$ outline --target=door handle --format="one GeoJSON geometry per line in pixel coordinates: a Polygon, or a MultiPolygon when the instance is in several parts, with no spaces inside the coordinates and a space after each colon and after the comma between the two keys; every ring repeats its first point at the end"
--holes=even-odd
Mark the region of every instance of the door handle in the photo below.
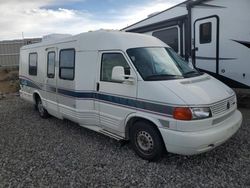
{"type": "Polygon", "coordinates": [[[98,81],[96,84],[96,91],[99,91],[100,87],[100,83],[98,81]]]}

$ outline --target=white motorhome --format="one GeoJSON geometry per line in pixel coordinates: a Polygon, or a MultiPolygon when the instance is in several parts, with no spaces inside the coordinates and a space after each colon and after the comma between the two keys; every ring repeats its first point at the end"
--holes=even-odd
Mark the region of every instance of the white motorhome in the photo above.
{"type": "Polygon", "coordinates": [[[232,88],[241,88],[237,90],[249,93],[250,85],[250,10],[250,0],[245,0],[189,0],[147,18],[123,29],[123,31],[141,33],[152,35],[160,39],[169,45],[178,53],[187,60],[192,61],[194,66],[203,72],[205,72],[211,75],[225,83],[232,88]]]}
{"type": "Polygon", "coordinates": [[[58,118],[72,120],[82,126],[120,140],[130,140],[137,154],[146,160],[157,160],[165,150],[169,152],[186,155],[198,154],[209,150],[221,144],[231,137],[241,126],[242,118],[241,113],[237,110],[236,97],[234,91],[208,74],[200,72],[192,68],[176,53],[168,46],[157,38],[146,35],[116,31],[96,31],[65,38],[52,40],[46,40],[39,43],[25,46],[20,49],[20,97],[34,103],[41,117],[46,117],[50,114],[58,118]]]}

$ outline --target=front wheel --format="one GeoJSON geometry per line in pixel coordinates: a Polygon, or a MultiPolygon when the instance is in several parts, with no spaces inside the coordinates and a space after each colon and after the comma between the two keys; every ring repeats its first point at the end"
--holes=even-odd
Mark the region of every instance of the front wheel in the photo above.
{"type": "Polygon", "coordinates": [[[39,97],[36,101],[36,109],[38,110],[40,117],[44,118],[48,118],[49,116],[48,112],[47,111],[43,106],[42,102],[40,98],[39,97]]]}
{"type": "Polygon", "coordinates": [[[138,121],[132,125],[130,132],[130,137],[132,146],[136,153],[142,158],[151,161],[156,161],[160,159],[164,151],[164,142],[163,144],[162,138],[158,130],[153,126],[150,123],[142,121],[138,121]]]}

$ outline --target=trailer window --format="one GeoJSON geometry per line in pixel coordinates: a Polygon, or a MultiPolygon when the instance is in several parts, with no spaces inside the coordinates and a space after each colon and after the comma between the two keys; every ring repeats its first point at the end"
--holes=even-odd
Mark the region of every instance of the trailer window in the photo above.
{"type": "Polygon", "coordinates": [[[73,49],[64,49],[60,51],[59,60],[59,76],[61,79],[70,80],[74,80],[74,76],[75,62],[75,50],[73,49]]]}
{"type": "Polygon", "coordinates": [[[37,75],[37,53],[30,53],[29,56],[29,75],[37,75]]]}
{"type": "Polygon", "coordinates": [[[211,42],[212,34],[211,36],[212,30],[212,26],[211,22],[206,22],[208,23],[204,23],[200,25],[200,44],[210,43],[211,42]]]}
{"type": "Polygon", "coordinates": [[[174,28],[165,29],[158,31],[153,32],[152,35],[163,41],[163,42],[167,44],[172,48],[173,48],[175,52],[178,52],[179,51],[179,47],[178,42],[179,44],[178,35],[178,28],[176,27],[172,27],[174,28]]]}
{"type": "Polygon", "coordinates": [[[55,74],[55,52],[49,52],[47,56],[47,77],[50,78],[54,78],[55,74]]]}
{"type": "Polygon", "coordinates": [[[118,66],[123,66],[125,70],[125,75],[130,75],[130,68],[127,62],[122,54],[118,53],[104,53],[102,54],[101,69],[101,81],[114,82],[111,78],[112,74],[112,71],[113,67],[118,66]]]}

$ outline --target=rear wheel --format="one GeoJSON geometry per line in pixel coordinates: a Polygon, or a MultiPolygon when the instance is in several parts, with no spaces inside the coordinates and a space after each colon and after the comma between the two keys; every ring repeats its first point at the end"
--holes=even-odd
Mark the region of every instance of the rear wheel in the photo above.
{"type": "Polygon", "coordinates": [[[147,122],[142,121],[138,121],[133,124],[130,131],[130,137],[133,148],[138,155],[142,158],[151,161],[155,161],[160,159],[164,151],[164,144],[162,140],[161,136],[158,130],[151,124],[147,122]]]}
{"type": "Polygon", "coordinates": [[[46,109],[44,108],[41,100],[40,97],[37,97],[36,102],[36,108],[40,116],[40,117],[44,118],[48,118],[49,116],[49,115],[46,109]]]}

